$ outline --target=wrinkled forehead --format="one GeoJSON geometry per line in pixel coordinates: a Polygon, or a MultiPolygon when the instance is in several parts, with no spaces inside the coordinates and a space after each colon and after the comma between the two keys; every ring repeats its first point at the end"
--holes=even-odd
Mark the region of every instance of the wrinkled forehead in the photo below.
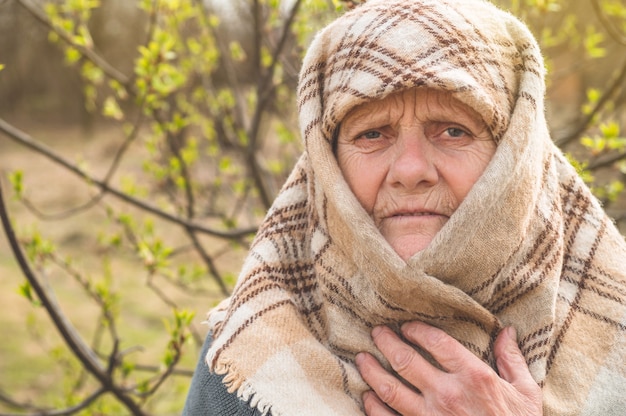
{"type": "Polygon", "coordinates": [[[520,55],[503,22],[511,16],[482,1],[467,0],[458,2],[449,0],[371,0],[364,5],[341,17],[320,34],[318,41],[324,45],[324,54],[315,63],[317,70],[305,72],[301,82],[307,84],[306,75],[317,76],[317,82],[321,82],[323,110],[321,125],[325,138],[330,139],[342,119],[353,109],[361,104],[381,99],[393,93],[416,87],[422,87],[446,91],[478,113],[496,141],[504,133],[509,121],[518,85],[516,70],[521,64],[520,55]]]}
{"type": "Polygon", "coordinates": [[[470,107],[456,99],[451,92],[427,88],[414,87],[414,88],[391,93],[384,98],[366,102],[351,109],[341,121],[341,125],[348,122],[360,121],[367,123],[373,114],[382,114],[381,119],[387,117],[391,118],[391,114],[401,117],[408,116],[416,120],[422,121],[434,119],[449,120],[452,115],[458,120],[472,120],[475,125],[484,124],[481,116],[470,107]]]}

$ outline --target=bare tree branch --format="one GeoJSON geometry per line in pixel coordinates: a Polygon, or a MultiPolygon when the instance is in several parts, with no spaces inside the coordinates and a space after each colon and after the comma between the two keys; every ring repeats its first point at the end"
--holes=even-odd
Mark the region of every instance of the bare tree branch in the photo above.
{"type": "MultiPolygon", "coordinates": [[[[237,71],[227,45],[225,44],[222,33],[208,21],[209,20],[205,14],[201,14],[199,18],[204,30],[208,30],[215,40],[220,56],[220,64],[223,66],[225,74],[232,91],[236,98],[234,102],[235,118],[237,125],[246,127],[245,109],[244,105],[246,101],[242,94],[242,86],[240,81],[237,76],[237,71]]],[[[207,86],[209,90],[215,90],[214,86],[210,78],[209,74],[201,74],[203,85],[207,86]]],[[[204,9],[204,5],[203,0],[192,0],[200,9],[204,9]]],[[[219,118],[213,113],[214,119],[219,120],[219,118]]]]}
{"type": "Polygon", "coordinates": [[[85,369],[99,381],[105,391],[110,392],[135,415],[145,415],[143,411],[134,400],[117,387],[93,350],[87,345],[52,297],[44,287],[37,276],[32,270],[20,247],[7,211],[1,184],[0,185],[0,218],[13,254],[18,263],[23,274],[35,292],[66,344],[85,369]]]}
{"type": "Polygon", "coordinates": [[[607,88],[602,96],[598,101],[591,111],[569,134],[559,139],[555,140],[557,146],[562,147],[577,139],[592,125],[595,118],[605,107],[620,88],[626,81],[626,61],[625,61],[614,80],[607,88]]]}
{"type": "Polygon", "coordinates": [[[39,21],[47,26],[66,42],[76,49],[85,57],[101,69],[109,77],[128,87],[130,86],[130,78],[115,68],[93,50],[75,42],[68,33],[54,26],[53,24],[42,9],[34,4],[29,0],[17,0],[17,3],[20,5],[39,21]]]}
{"type": "MultiPolygon", "coordinates": [[[[98,193],[85,203],[62,212],[53,214],[45,213],[40,210],[27,198],[22,198],[23,204],[36,216],[41,220],[50,221],[61,220],[69,218],[77,214],[85,211],[97,205],[106,196],[106,192],[102,188],[98,193]]],[[[117,170],[125,153],[128,151],[131,143],[135,141],[138,135],[140,126],[143,119],[143,103],[140,107],[138,119],[134,124],[130,133],[118,150],[102,182],[109,185],[111,179],[117,170]]]]}
{"type": "Polygon", "coordinates": [[[221,274],[218,270],[212,258],[208,254],[202,245],[194,231],[190,229],[187,229],[187,233],[193,244],[197,252],[201,257],[204,262],[207,266],[209,270],[211,275],[220,288],[221,294],[227,297],[230,293],[226,286],[221,274]]]}
{"type": "MultiPolygon", "coordinates": [[[[162,370],[159,366],[139,365],[134,365],[134,369],[138,371],[148,372],[152,373],[157,372],[162,370]]],[[[194,373],[193,370],[174,368],[171,372],[172,375],[180,376],[185,377],[192,377],[194,373]]]]}
{"type": "Polygon", "coordinates": [[[613,24],[603,11],[599,0],[592,0],[591,2],[593,6],[595,12],[604,27],[612,38],[619,44],[626,46],[626,35],[618,28],[613,24]]]}
{"type": "Polygon", "coordinates": [[[205,234],[223,239],[236,240],[255,233],[257,229],[254,227],[231,231],[220,231],[206,227],[198,223],[185,220],[129,195],[110,186],[106,183],[90,175],[82,170],[75,164],[62,157],[43,144],[35,140],[25,133],[0,118],[0,131],[13,140],[44,156],[82,179],[87,183],[99,188],[103,191],[112,195],[123,201],[128,203],[167,221],[177,224],[183,227],[192,229],[205,234]]]}
{"type": "Polygon", "coordinates": [[[34,413],[28,414],[22,413],[16,414],[0,413],[0,416],[65,416],[74,414],[87,408],[92,403],[101,396],[106,393],[106,389],[100,388],[85,399],[80,403],[74,406],[65,409],[59,410],[44,409],[35,407],[27,403],[19,403],[11,399],[0,391],[0,401],[4,402],[14,408],[32,411],[34,413]]]}
{"type": "MultiPolygon", "coordinates": [[[[277,66],[286,44],[298,11],[302,2],[301,0],[296,0],[292,7],[288,17],[283,25],[280,40],[272,54],[272,60],[266,72],[262,75],[262,69],[260,57],[256,57],[259,74],[259,80],[257,86],[257,104],[248,133],[249,141],[247,152],[248,167],[258,190],[262,201],[266,209],[270,207],[273,199],[263,175],[261,167],[257,157],[261,124],[264,116],[267,110],[268,104],[275,91],[275,87],[273,80],[277,66]]],[[[259,53],[261,49],[260,44],[261,34],[260,22],[258,22],[260,15],[258,0],[254,1],[255,27],[255,31],[258,45],[257,46],[259,53]]]]}
{"type": "Polygon", "coordinates": [[[613,154],[603,157],[597,159],[593,161],[588,164],[587,169],[591,170],[595,170],[611,166],[615,163],[626,159],[626,152],[621,152],[619,153],[613,154]]]}

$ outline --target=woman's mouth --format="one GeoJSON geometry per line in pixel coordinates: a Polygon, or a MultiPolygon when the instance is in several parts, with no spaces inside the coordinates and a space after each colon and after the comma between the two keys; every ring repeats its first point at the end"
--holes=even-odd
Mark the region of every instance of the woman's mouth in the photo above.
{"type": "Polygon", "coordinates": [[[414,211],[416,212],[410,211],[412,212],[397,212],[387,216],[386,218],[390,218],[413,217],[420,217],[435,216],[439,217],[442,216],[447,217],[447,215],[441,214],[437,212],[429,211],[414,211]]]}

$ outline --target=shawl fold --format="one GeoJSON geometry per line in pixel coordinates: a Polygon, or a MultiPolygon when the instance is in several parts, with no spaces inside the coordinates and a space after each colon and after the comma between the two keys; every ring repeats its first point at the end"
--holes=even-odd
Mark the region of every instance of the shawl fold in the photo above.
{"type": "Polygon", "coordinates": [[[243,266],[233,295],[208,314],[214,340],[206,359],[212,371],[224,375],[227,387],[262,411],[281,415],[362,415],[361,394],[368,389],[356,370],[354,356],[367,350],[386,363],[369,336],[372,328],[383,323],[397,329],[405,321],[420,320],[443,329],[484,361],[494,366],[493,342],[501,327],[512,324],[517,329],[520,346],[533,376],[543,390],[545,415],[618,415],[626,410],[626,266],[626,243],[594,197],[551,140],[544,116],[544,69],[540,51],[529,30],[514,17],[481,0],[371,0],[336,20],[315,38],[304,60],[298,89],[300,122],[306,149],[263,222],[243,266]],[[332,140],[343,117],[356,106],[408,88],[432,88],[447,91],[480,114],[497,143],[497,150],[484,173],[430,245],[405,262],[389,246],[345,182],[333,153],[332,140]]]}

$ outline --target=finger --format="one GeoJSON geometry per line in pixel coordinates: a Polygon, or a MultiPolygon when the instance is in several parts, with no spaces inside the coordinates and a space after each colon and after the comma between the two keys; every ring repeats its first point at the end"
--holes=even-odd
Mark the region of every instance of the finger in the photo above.
{"type": "MultiPolygon", "coordinates": [[[[423,399],[421,395],[405,385],[402,381],[385,370],[373,356],[367,353],[359,353],[356,358],[356,364],[361,375],[366,382],[377,396],[378,403],[374,398],[368,398],[368,403],[373,409],[379,412],[383,411],[378,407],[380,401],[396,411],[402,414],[406,414],[422,407],[423,399]]],[[[388,413],[373,413],[383,415],[388,413]]]]}
{"type": "Polygon", "coordinates": [[[372,391],[369,391],[363,394],[363,399],[365,412],[367,416],[395,416],[398,414],[391,409],[372,391]]]}
{"type": "Polygon", "coordinates": [[[372,332],[372,336],[375,344],[389,362],[393,369],[401,376],[415,387],[421,390],[429,383],[438,382],[441,371],[433,366],[412,347],[400,338],[397,334],[387,327],[382,326],[375,328],[372,332]]]}
{"type": "Polygon", "coordinates": [[[486,365],[482,361],[455,339],[442,330],[419,321],[414,321],[403,324],[401,329],[404,336],[411,342],[418,345],[426,351],[447,371],[451,373],[457,373],[470,368],[482,367],[486,365]]]}
{"type": "Polygon", "coordinates": [[[524,357],[519,348],[517,341],[516,330],[512,327],[507,327],[500,332],[494,344],[494,353],[496,360],[496,364],[501,377],[512,385],[520,392],[527,395],[534,395],[540,392],[540,388],[534,380],[531,374],[524,357]]]}

